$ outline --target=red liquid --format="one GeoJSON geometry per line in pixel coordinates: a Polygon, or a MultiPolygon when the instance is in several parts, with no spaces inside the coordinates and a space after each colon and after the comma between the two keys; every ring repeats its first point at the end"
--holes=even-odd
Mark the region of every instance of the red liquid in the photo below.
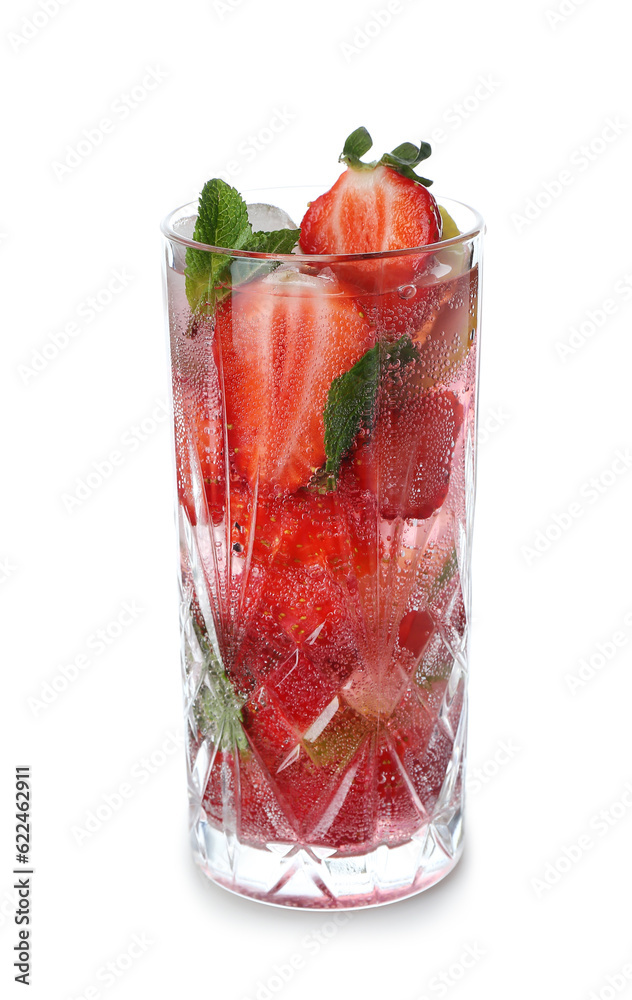
{"type": "MultiPolygon", "coordinates": [[[[404,843],[429,820],[445,784],[463,711],[467,600],[459,568],[466,558],[466,501],[471,484],[476,356],[474,307],[477,277],[476,270],[381,295],[363,295],[362,306],[373,329],[374,343],[388,344],[403,336],[416,345],[417,357],[381,381],[372,433],[361,434],[343,460],[335,490],[314,483],[279,492],[247,479],[234,452],[222,389],[226,349],[214,319],[199,321],[192,337],[176,333],[172,338],[178,484],[183,528],[183,614],[190,622],[187,658],[192,666],[191,759],[206,741],[211,749],[202,802],[209,824],[232,828],[244,843],[297,842],[353,854],[379,845],[404,843]]],[[[239,315],[239,295],[252,295],[251,284],[232,292],[232,337],[239,315]]]]}

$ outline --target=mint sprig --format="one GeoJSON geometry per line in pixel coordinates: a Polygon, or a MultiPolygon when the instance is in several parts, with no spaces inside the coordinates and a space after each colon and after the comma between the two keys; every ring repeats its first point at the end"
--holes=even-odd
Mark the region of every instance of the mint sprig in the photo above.
{"type": "MultiPolygon", "coordinates": [[[[215,178],[205,184],[200,195],[197,220],[192,238],[198,242],[229,249],[267,253],[290,253],[300,237],[300,229],[282,229],[271,232],[253,232],[248,219],[247,206],[238,191],[219,178],[215,178]]],[[[248,266],[240,267],[234,275],[231,268],[233,258],[229,255],[189,247],[186,251],[185,283],[187,299],[193,312],[212,312],[217,302],[230,293],[232,287],[276,266],[275,262],[259,261],[244,261],[248,266]]]]}
{"type": "Polygon", "coordinates": [[[380,165],[385,165],[394,169],[402,175],[427,187],[431,186],[432,181],[415,173],[414,167],[431,155],[431,147],[429,143],[423,141],[417,146],[409,142],[402,143],[389,153],[385,153],[380,159],[367,163],[363,162],[361,158],[373,147],[373,141],[367,129],[361,126],[349,135],[338,160],[355,169],[373,169],[380,165]]]}
{"type": "Polygon", "coordinates": [[[321,477],[327,488],[334,488],[342,459],[350,449],[361,427],[371,432],[374,423],[378,387],[380,378],[388,378],[389,372],[416,359],[419,353],[411,340],[405,336],[392,344],[377,344],[363,355],[352,368],[335,379],[330,387],[324,413],[325,432],[324,437],[326,460],[321,477]]]}

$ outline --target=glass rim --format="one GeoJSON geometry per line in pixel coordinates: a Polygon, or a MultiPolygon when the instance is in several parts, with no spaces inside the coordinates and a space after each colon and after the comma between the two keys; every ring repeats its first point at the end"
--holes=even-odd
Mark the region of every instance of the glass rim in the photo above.
{"type": "Polygon", "coordinates": [[[260,252],[215,246],[198,242],[179,233],[173,228],[172,219],[191,208],[190,216],[197,216],[198,200],[186,203],[171,211],[162,220],[159,227],[166,238],[187,247],[238,258],[281,261],[291,263],[308,263],[312,261],[322,264],[352,262],[367,260],[391,259],[397,257],[417,255],[421,253],[435,252],[458,245],[483,233],[485,229],[485,223],[479,212],[466,203],[447,198],[437,198],[437,202],[442,204],[446,201],[465,209],[473,215],[473,225],[466,231],[448,239],[415,247],[409,247],[384,251],[377,251],[360,253],[316,254],[291,253],[287,254],[260,252]]]}

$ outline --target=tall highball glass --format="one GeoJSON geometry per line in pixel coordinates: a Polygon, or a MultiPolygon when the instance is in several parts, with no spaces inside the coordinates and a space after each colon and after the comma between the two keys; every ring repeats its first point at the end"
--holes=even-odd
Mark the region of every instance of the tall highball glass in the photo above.
{"type": "MultiPolygon", "coordinates": [[[[180,611],[191,838],[196,861],[213,881],[233,891],[268,903],[315,909],[362,907],[400,899],[433,885],[455,866],[462,848],[472,521],[475,484],[476,393],[482,220],[473,209],[441,198],[461,234],[426,247],[377,254],[321,256],[259,254],[197,244],[192,238],[197,206],[187,204],[164,220],[165,278],[171,359],[180,559],[180,611]],[[185,273],[188,248],[230,258],[231,291],[194,316],[186,298],[185,273]]],[[[300,217],[311,192],[294,188],[267,195],[300,217]]]]}

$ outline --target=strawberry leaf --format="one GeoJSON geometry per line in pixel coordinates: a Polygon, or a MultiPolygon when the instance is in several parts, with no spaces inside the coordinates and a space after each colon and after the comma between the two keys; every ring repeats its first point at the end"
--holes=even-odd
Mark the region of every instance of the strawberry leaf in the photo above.
{"type": "MultiPolygon", "coordinates": [[[[220,248],[269,253],[289,253],[298,241],[300,230],[283,229],[272,232],[253,233],[248,218],[247,207],[239,192],[218,177],[205,183],[199,199],[198,214],[193,235],[195,241],[220,248]]],[[[233,268],[234,259],[228,254],[188,247],[186,251],[185,284],[187,298],[193,312],[212,312],[217,301],[229,294],[232,287],[252,278],[262,270],[271,270],[277,262],[237,260],[247,266],[233,268]]]]}
{"type": "Polygon", "coordinates": [[[344,161],[350,164],[353,161],[359,161],[371,148],[373,144],[371,137],[368,131],[365,127],[361,126],[349,135],[345,142],[341,156],[339,158],[339,162],[344,161]]]}
{"type": "Polygon", "coordinates": [[[373,145],[371,137],[365,127],[360,127],[349,135],[339,158],[339,162],[344,162],[350,167],[361,170],[372,169],[383,164],[394,169],[402,175],[428,187],[432,185],[432,181],[415,173],[414,167],[423,160],[428,158],[431,154],[431,147],[429,143],[421,141],[419,146],[409,142],[402,143],[389,153],[385,153],[380,159],[367,163],[363,162],[361,158],[373,145]]]}
{"type": "Polygon", "coordinates": [[[411,143],[406,142],[397,147],[390,153],[384,154],[379,162],[385,165],[390,166],[404,176],[416,181],[427,187],[431,185],[432,181],[416,174],[413,168],[419,163],[431,155],[431,147],[429,143],[421,141],[418,147],[411,143]]]}
{"type": "Polygon", "coordinates": [[[407,337],[403,337],[393,344],[377,344],[366,352],[351,369],[334,380],[330,387],[324,413],[325,432],[324,437],[326,460],[323,471],[326,487],[334,488],[343,457],[351,448],[360,428],[371,430],[374,422],[377,393],[380,377],[387,378],[392,370],[417,358],[417,349],[407,337]]]}
{"type": "Polygon", "coordinates": [[[425,142],[421,142],[419,148],[411,143],[406,142],[392,150],[390,155],[404,164],[414,166],[431,155],[431,145],[425,142]]]}

